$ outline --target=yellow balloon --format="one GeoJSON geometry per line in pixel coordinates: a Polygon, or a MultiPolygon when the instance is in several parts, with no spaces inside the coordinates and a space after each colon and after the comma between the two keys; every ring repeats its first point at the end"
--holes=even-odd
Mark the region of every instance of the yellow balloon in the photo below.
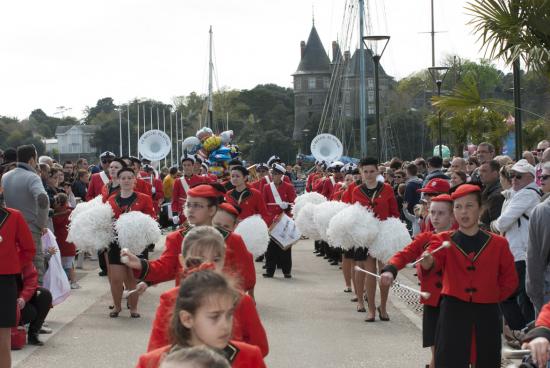
{"type": "Polygon", "coordinates": [[[221,138],[218,136],[213,136],[206,139],[203,144],[204,149],[210,152],[217,149],[221,144],[221,138]]]}

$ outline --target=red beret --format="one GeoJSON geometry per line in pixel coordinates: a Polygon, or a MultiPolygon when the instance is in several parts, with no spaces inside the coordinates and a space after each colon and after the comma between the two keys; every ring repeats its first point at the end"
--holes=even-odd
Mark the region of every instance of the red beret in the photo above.
{"type": "Polygon", "coordinates": [[[476,185],[468,184],[462,184],[464,185],[460,185],[452,194],[451,197],[453,201],[457,199],[465,196],[472,193],[479,192],[481,191],[480,187],[476,185]]]}
{"type": "Polygon", "coordinates": [[[431,199],[432,202],[447,202],[452,203],[453,200],[452,199],[450,195],[446,194],[441,194],[431,199]]]}
{"type": "Polygon", "coordinates": [[[192,197],[209,198],[216,198],[224,195],[223,193],[217,190],[217,189],[210,185],[205,184],[201,184],[194,187],[190,189],[187,193],[187,195],[192,197]]]}
{"type": "Polygon", "coordinates": [[[450,189],[450,185],[448,181],[440,178],[434,178],[429,181],[424,188],[418,190],[418,192],[429,193],[448,193],[450,189]]]}
{"type": "Polygon", "coordinates": [[[232,204],[225,202],[218,206],[218,208],[225,211],[238,217],[239,215],[239,211],[232,204]]]}

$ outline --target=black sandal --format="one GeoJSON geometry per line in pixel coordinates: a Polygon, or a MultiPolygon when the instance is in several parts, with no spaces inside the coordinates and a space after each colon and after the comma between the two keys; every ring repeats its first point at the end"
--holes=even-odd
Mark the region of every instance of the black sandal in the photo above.
{"type": "Polygon", "coordinates": [[[365,322],[369,322],[370,323],[375,322],[375,317],[371,317],[373,318],[369,318],[365,319],[365,322]]]}
{"type": "Polygon", "coordinates": [[[354,297],[349,300],[352,302],[357,302],[358,300],[358,298],[356,297],[354,297]]]}
{"type": "Polygon", "coordinates": [[[112,318],[118,318],[120,311],[113,311],[109,313],[109,317],[112,318]]]}
{"type": "Polygon", "coordinates": [[[381,321],[390,321],[389,314],[388,316],[386,311],[386,315],[387,315],[386,317],[382,317],[382,315],[380,307],[377,307],[377,312],[378,310],[379,317],[381,321]]]}
{"type": "Polygon", "coordinates": [[[352,291],[351,287],[346,287],[344,290],[345,293],[351,293],[352,291]]]}
{"type": "Polygon", "coordinates": [[[131,312],[130,314],[131,318],[139,318],[141,317],[139,313],[135,312],[131,312]]]}
{"type": "Polygon", "coordinates": [[[357,306],[357,312],[363,313],[367,312],[366,311],[365,307],[363,307],[357,306]]]}

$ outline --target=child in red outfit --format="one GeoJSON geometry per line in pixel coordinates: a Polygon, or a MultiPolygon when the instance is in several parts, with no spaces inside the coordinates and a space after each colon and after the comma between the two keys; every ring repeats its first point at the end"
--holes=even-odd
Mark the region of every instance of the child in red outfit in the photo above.
{"type": "Polygon", "coordinates": [[[141,356],[136,368],[154,368],[159,367],[166,355],[171,351],[187,347],[205,346],[220,350],[233,368],[262,368],[266,367],[259,347],[244,343],[230,340],[233,324],[233,312],[239,299],[239,292],[234,288],[226,277],[217,272],[199,267],[197,271],[190,274],[181,283],[170,327],[174,339],[174,343],[152,351],[141,356]]]}
{"type": "Polygon", "coordinates": [[[63,268],[67,274],[69,280],[71,284],[71,289],[79,289],[80,287],[76,280],[74,266],[74,261],[76,254],[76,246],[72,243],[67,242],[69,219],[72,209],[68,204],[68,199],[67,195],[63,193],[60,193],[55,196],[55,201],[53,205],[54,210],[54,214],[52,219],[54,228],[54,232],[60,251],[63,268]]]}

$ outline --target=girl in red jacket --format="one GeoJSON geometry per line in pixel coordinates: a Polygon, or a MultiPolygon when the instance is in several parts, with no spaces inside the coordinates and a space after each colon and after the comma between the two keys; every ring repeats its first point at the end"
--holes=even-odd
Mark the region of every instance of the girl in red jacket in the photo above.
{"type": "MultiPolygon", "coordinates": [[[[113,210],[115,219],[117,219],[123,214],[132,211],[139,211],[153,218],[156,216],[154,211],[151,196],[134,191],[136,176],[133,170],[129,168],[123,168],[118,171],[117,176],[120,186],[120,192],[112,196],[107,200],[113,210]]],[[[121,262],[121,249],[116,241],[110,244],[107,252],[109,263],[109,278],[114,305],[114,310],[108,315],[112,318],[117,318],[122,309],[121,302],[124,286],[130,290],[136,289],[136,281],[132,271],[121,262]]],[[[133,319],[141,317],[137,311],[138,297],[137,292],[128,297],[128,303],[130,307],[130,314],[133,319]]]]}
{"type": "Polygon", "coordinates": [[[174,343],[149,352],[140,357],[136,368],[158,368],[167,353],[180,348],[200,346],[207,346],[221,351],[233,368],[261,368],[265,367],[260,349],[256,346],[231,340],[233,324],[233,313],[240,297],[240,293],[234,288],[226,277],[212,270],[200,270],[191,274],[184,279],[180,286],[175,309],[171,321],[170,329],[174,343]]]}
{"type": "MultiPolygon", "coordinates": [[[[224,239],[215,228],[208,226],[199,226],[192,229],[187,235],[183,243],[182,258],[186,268],[182,276],[185,277],[191,271],[202,263],[205,268],[208,264],[219,271],[223,270],[225,251],[224,239]]],[[[243,293],[235,309],[232,339],[242,341],[259,347],[265,357],[268,352],[268,346],[267,337],[254,304],[253,298],[243,293]]],[[[160,298],[160,304],[157,310],[148,345],[148,351],[170,344],[169,330],[168,326],[173,313],[175,303],[179,288],[176,287],[162,294],[160,298]]]]}
{"type": "Polygon", "coordinates": [[[227,192],[225,197],[227,202],[232,204],[241,208],[241,212],[239,216],[239,220],[243,220],[248,217],[259,213],[269,227],[270,222],[265,201],[261,193],[257,190],[246,184],[246,179],[249,174],[248,170],[242,166],[236,166],[231,169],[231,182],[234,188],[227,192]]]}
{"type": "Polygon", "coordinates": [[[0,320],[0,368],[7,368],[11,367],[11,327],[15,327],[17,322],[17,280],[22,271],[22,267],[32,263],[33,258],[35,254],[35,248],[31,233],[27,224],[22,214],[18,210],[10,208],[5,208],[0,205],[0,320]]]}
{"type": "Polygon", "coordinates": [[[481,230],[478,224],[481,207],[480,187],[464,183],[452,195],[455,218],[459,226],[458,230],[447,231],[437,235],[432,240],[427,251],[432,251],[447,241],[452,245],[433,254],[424,251],[425,258],[421,263],[424,277],[434,272],[442,272],[442,285],[439,322],[436,329],[435,348],[435,367],[467,367],[471,360],[472,352],[478,352],[472,362],[477,367],[499,367],[501,360],[501,338],[502,320],[499,303],[505,300],[517,289],[518,279],[507,240],[501,236],[481,230]]]}
{"type": "Polygon", "coordinates": [[[69,207],[67,195],[63,193],[60,193],[55,196],[55,201],[53,205],[54,213],[52,220],[54,228],[54,233],[59,247],[63,269],[64,269],[71,284],[71,289],[79,289],[80,287],[76,280],[74,266],[74,261],[76,254],[76,248],[75,244],[67,242],[69,219],[72,209],[69,207]]]}
{"type": "MultiPolygon", "coordinates": [[[[376,180],[379,174],[378,167],[378,159],[367,157],[361,160],[359,164],[359,169],[362,176],[362,183],[354,188],[351,197],[351,204],[359,203],[372,211],[377,218],[382,221],[390,217],[394,217],[399,218],[400,215],[392,187],[388,184],[383,183],[376,180]]],[[[374,322],[376,311],[378,312],[380,320],[389,321],[389,317],[386,310],[386,306],[389,292],[389,287],[380,285],[380,306],[376,308],[375,300],[376,292],[376,279],[372,277],[365,278],[365,274],[361,272],[356,272],[355,275],[356,294],[358,303],[357,312],[365,312],[364,301],[363,285],[365,285],[368,305],[368,316],[365,322],[374,322]]],[[[370,256],[367,248],[359,247],[355,249],[354,260],[358,266],[376,274],[377,272],[377,265],[381,269],[384,265],[376,259],[370,256]]]]}
{"type": "MultiPolygon", "coordinates": [[[[218,208],[220,197],[224,196],[217,184],[201,184],[190,189],[185,205],[185,213],[188,222],[179,229],[167,235],[165,249],[159,258],[153,261],[141,260],[131,253],[124,250],[122,254],[128,257],[128,267],[133,268],[136,276],[140,279],[153,284],[174,280],[179,284],[180,276],[182,269],[179,258],[181,253],[182,243],[186,235],[194,226],[205,225],[212,226],[212,220],[218,208]]],[[[226,259],[224,267],[225,272],[237,278],[243,291],[254,289],[256,277],[253,261],[240,235],[218,228],[225,240],[226,248],[226,259]]]]}
{"type": "MultiPolygon", "coordinates": [[[[436,197],[431,200],[430,215],[435,228],[435,232],[424,232],[417,235],[412,242],[401,251],[395,254],[387,263],[381,272],[381,285],[390,286],[397,276],[398,271],[404,268],[408,263],[412,263],[419,258],[429,245],[434,234],[449,230],[454,221],[452,206],[452,200],[449,195],[445,194],[436,197]]],[[[419,263],[417,266],[417,274],[420,280],[421,290],[426,291],[430,293],[430,298],[426,299],[421,298],[420,300],[423,305],[423,324],[422,328],[423,340],[423,347],[430,347],[432,351],[432,360],[429,367],[434,368],[434,355],[435,331],[439,316],[439,305],[440,293],[442,285],[442,278],[440,274],[435,272],[431,273],[425,277],[422,276],[419,263]]]]}

